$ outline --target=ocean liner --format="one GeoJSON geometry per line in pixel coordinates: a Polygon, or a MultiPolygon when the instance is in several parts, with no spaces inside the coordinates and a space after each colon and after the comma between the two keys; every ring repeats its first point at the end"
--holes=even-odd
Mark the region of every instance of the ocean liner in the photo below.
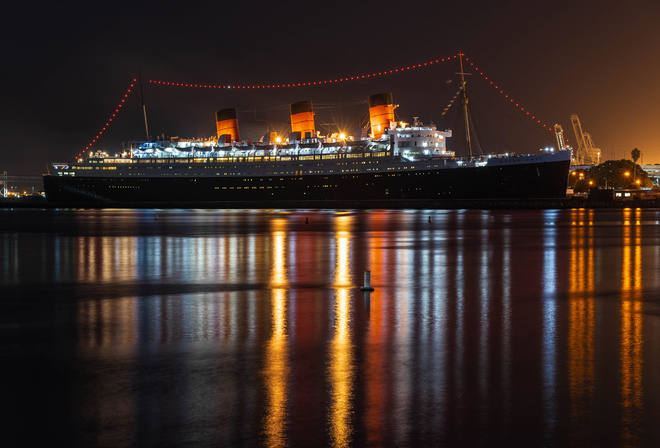
{"type": "MultiPolygon", "coordinates": [[[[556,199],[565,197],[571,151],[562,151],[520,155],[508,154],[472,156],[469,139],[470,156],[458,158],[445,144],[453,133],[416,120],[411,124],[394,121],[395,105],[389,92],[369,96],[370,136],[363,130],[355,137],[340,135],[321,136],[315,127],[313,106],[311,100],[290,104],[291,132],[286,139],[268,131],[259,142],[241,141],[237,109],[224,109],[216,112],[217,135],[209,139],[190,139],[168,138],[133,143],[121,153],[113,156],[98,151],[72,163],[52,163],[53,171],[43,177],[47,202],[74,207],[94,206],[213,207],[246,207],[275,208],[357,206],[387,207],[414,204],[423,206],[450,200],[481,199],[556,199]]],[[[463,104],[467,114],[467,98],[463,87],[463,104]]]]}

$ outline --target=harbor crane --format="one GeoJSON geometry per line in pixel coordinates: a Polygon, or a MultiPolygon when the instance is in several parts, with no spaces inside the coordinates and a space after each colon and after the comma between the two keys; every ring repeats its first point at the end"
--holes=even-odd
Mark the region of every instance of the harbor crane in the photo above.
{"type": "Polygon", "coordinates": [[[570,146],[566,145],[564,140],[563,133],[563,129],[561,125],[555,123],[554,127],[556,138],[557,138],[558,150],[561,151],[569,149],[573,149],[570,146]]]}
{"type": "Polygon", "coordinates": [[[600,162],[601,151],[595,145],[590,134],[582,131],[582,129],[579,118],[577,114],[571,114],[571,120],[575,134],[577,143],[577,148],[573,154],[573,165],[598,165],[600,162]]]}

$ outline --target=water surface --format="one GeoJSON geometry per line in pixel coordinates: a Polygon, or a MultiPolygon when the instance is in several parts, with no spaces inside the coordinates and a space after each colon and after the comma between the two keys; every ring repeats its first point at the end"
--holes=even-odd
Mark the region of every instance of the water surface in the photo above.
{"type": "Polygon", "coordinates": [[[76,446],[467,446],[659,446],[660,433],[660,210],[622,210],[502,211],[278,211],[134,210],[0,210],[0,351],[2,370],[2,424],[8,439],[76,446]],[[359,290],[368,269],[375,291],[368,296],[359,290]]]}

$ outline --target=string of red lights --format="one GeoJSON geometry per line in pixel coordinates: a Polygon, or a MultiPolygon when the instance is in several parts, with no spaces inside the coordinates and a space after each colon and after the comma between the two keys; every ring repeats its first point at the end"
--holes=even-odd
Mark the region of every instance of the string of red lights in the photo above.
{"type": "Polygon", "coordinates": [[[469,61],[469,58],[465,57],[465,60],[468,61],[473,70],[478,74],[484,78],[498,93],[504,96],[510,103],[512,105],[519,109],[526,116],[533,120],[538,124],[549,131],[553,132],[553,128],[544,123],[533,114],[532,114],[512,98],[511,99],[509,94],[504,92],[504,90],[499,88],[498,84],[491,80],[472,62],[469,61]]]}
{"type": "MultiPolygon", "coordinates": [[[[103,127],[85,148],[85,150],[89,150],[93,146],[106,130],[108,128],[122,108],[129,94],[137,81],[138,80],[134,78],[123,96],[123,97],[103,127]]],[[[82,151],[78,156],[79,159],[82,155],[82,151]]]]}
{"type": "MultiPolygon", "coordinates": [[[[418,64],[371,73],[324,80],[288,83],[257,85],[227,85],[199,84],[153,80],[147,81],[151,84],[166,86],[211,89],[271,89],[315,86],[347,82],[395,74],[415,69],[427,67],[444,62],[456,59],[461,55],[457,54],[450,57],[432,60],[418,64]]],[[[470,67],[478,74],[513,106],[520,110],[523,114],[548,131],[553,132],[553,128],[544,123],[529,111],[512,98],[481,70],[463,54],[465,61],[469,63],[470,67]]],[[[105,125],[84,149],[89,150],[98,140],[114,120],[122,107],[137,80],[133,79],[123,98],[107,121],[105,125]]],[[[443,116],[456,98],[456,95],[443,111],[443,116]]]]}
{"type": "Polygon", "coordinates": [[[445,58],[432,60],[418,64],[383,71],[331,79],[315,81],[298,82],[261,85],[224,85],[202,84],[182,83],[167,81],[149,80],[148,82],[154,84],[179,87],[199,88],[210,89],[270,89],[314,86],[332,84],[372,78],[389,75],[429,66],[458,58],[459,54],[445,58]]]}

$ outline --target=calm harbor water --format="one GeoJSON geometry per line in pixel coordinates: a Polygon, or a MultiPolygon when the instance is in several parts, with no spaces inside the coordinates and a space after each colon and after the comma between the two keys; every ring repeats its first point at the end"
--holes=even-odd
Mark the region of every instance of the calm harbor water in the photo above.
{"type": "Polygon", "coordinates": [[[36,442],[85,447],[159,446],[659,446],[660,437],[660,210],[448,211],[5,210],[0,212],[0,351],[3,435],[9,440],[17,436],[21,447],[36,442]],[[359,288],[368,269],[375,291],[367,297],[359,288]]]}

